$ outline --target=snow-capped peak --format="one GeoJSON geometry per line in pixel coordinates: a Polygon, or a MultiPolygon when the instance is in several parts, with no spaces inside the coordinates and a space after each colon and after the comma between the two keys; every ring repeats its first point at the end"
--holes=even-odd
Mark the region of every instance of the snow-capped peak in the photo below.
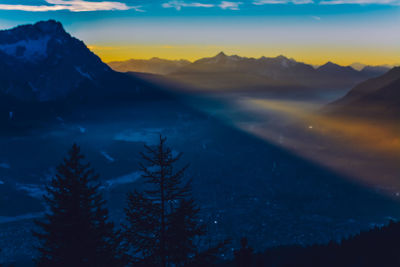
{"type": "Polygon", "coordinates": [[[47,58],[47,46],[49,39],[50,41],[50,36],[46,35],[38,39],[26,40],[21,40],[14,43],[0,44],[0,51],[10,56],[15,57],[21,60],[25,61],[34,62],[40,59],[47,58]]]}
{"type": "Polygon", "coordinates": [[[60,23],[53,20],[42,21],[32,25],[24,25],[8,30],[0,31],[0,52],[25,62],[34,62],[47,57],[48,44],[51,39],[55,39],[61,42],[61,39],[69,37],[60,23]]]}

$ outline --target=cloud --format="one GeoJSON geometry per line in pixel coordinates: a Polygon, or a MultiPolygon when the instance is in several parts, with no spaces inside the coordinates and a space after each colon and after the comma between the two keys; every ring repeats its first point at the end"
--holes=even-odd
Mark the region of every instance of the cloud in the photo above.
{"type": "Polygon", "coordinates": [[[343,4],[362,4],[360,5],[367,4],[371,4],[390,5],[400,5],[400,0],[323,0],[325,1],[321,1],[320,4],[330,5],[343,4]]]}
{"type": "Polygon", "coordinates": [[[297,4],[295,5],[302,4],[311,4],[315,2],[312,0],[257,0],[252,3],[255,5],[260,5],[277,4],[297,4]]]}
{"type": "Polygon", "coordinates": [[[0,4],[0,10],[14,10],[36,12],[57,11],[64,10],[68,10],[72,12],[95,11],[122,10],[126,10],[133,9],[137,11],[142,11],[139,6],[127,6],[125,3],[104,1],[92,2],[84,0],[44,0],[48,5],[38,5],[4,4],[0,4]]]}
{"type": "Polygon", "coordinates": [[[181,10],[183,6],[184,7],[197,7],[210,8],[215,6],[212,4],[196,3],[198,2],[192,3],[188,3],[181,1],[170,1],[166,3],[161,4],[163,8],[174,8],[177,10],[181,10]]]}
{"type": "Polygon", "coordinates": [[[323,0],[319,3],[322,5],[334,5],[353,4],[365,5],[370,4],[389,5],[400,5],[400,0],[323,0]]]}
{"type": "Polygon", "coordinates": [[[236,2],[222,1],[220,5],[218,6],[223,9],[235,10],[239,10],[239,5],[244,4],[241,2],[236,2]]]}
{"type": "MultiPolygon", "coordinates": [[[[335,5],[352,4],[365,5],[369,4],[390,5],[400,5],[400,0],[322,0],[318,2],[321,5],[335,5]]],[[[297,4],[295,5],[304,4],[312,4],[316,2],[313,0],[256,0],[252,3],[255,5],[279,4],[297,4]]]]}
{"type": "Polygon", "coordinates": [[[311,18],[313,18],[315,20],[320,21],[321,19],[321,17],[317,16],[311,16],[311,18]]]}
{"type": "Polygon", "coordinates": [[[218,5],[205,3],[193,2],[188,3],[188,2],[181,1],[177,1],[173,0],[175,1],[170,1],[162,4],[162,7],[167,8],[174,8],[179,11],[180,10],[184,7],[200,7],[205,8],[220,7],[221,9],[234,10],[239,10],[239,5],[244,4],[241,2],[237,2],[223,1],[218,5]]]}

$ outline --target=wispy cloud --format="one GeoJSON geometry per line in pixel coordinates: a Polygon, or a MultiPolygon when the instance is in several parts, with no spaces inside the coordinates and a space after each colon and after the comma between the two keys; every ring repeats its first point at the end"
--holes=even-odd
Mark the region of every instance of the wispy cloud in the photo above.
{"type": "Polygon", "coordinates": [[[366,5],[370,4],[387,5],[400,5],[400,0],[323,0],[319,3],[322,5],[334,5],[353,4],[366,5]]]}
{"type": "Polygon", "coordinates": [[[311,16],[311,18],[313,18],[315,20],[320,21],[321,19],[321,17],[317,16],[311,16]]]}
{"type": "Polygon", "coordinates": [[[68,10],[73,12],[96,11],[121,10],[126,10],[133,9],[137,11],[142,11],[139,6],[129,6],[124,3],[119,2],[103,1],[94,2],[83,0],[45,0],[46,4],[40,5],[33,5],[11,4],[0,4],[0,10],[16,10],[23,11],[40,12],[53,11],[68,10]]]}
{"type": "Polygon", "coordinates": [[[255,5],[260,5],[277,4],[311,4],[315,2],[312,0],[257,0],[252,3],[255,5]]]}
{"type": "Polygon", "coordinates": [[[236,2],[222,1],[220,5],[218,6],[223,9],[235,10],[239,10],[239,5],[244,4],[241,2],[236,2]]]}
{"type": "Polygon", "coordinates": [[[162,7],[167,8],[174,8],[179,11],[180,10],[184,7],[194,7],[207,8],[218,7],[225,10],[239,10],[239,6],[244,3],[240,2],[223,1],[219,3],[221,4],[212,4],[208,3],[192,2],[179,1],[173,0],[175,1],[170,1],[162,4],[162,7]]]}
{"type": "Polygon", "coordinates": [[[187,3],[183,1],[170,1],[166,3],[161,4],[163,8],[174,8],[177,10],[181,10],[183,6],[184,7],[195,7],[210,8],[215,6],[212,4],[196,3],[198,2],[187,3]]]}

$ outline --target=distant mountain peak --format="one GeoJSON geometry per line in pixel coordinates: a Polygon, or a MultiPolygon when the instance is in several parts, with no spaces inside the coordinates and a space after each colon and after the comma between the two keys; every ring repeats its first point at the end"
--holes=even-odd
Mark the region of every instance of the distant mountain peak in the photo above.
{"type": "Polygon", "coordinates": [[[229,56],[225,54],[225,53],[221,51],[221,52],[216,55],[216,56],[209,58],[204,58],[197,61],[198,62],[205,62],[208,64],[220,64],[229,65],[232,63],[236,64],[235,62],[239,61],[244,58],[234,55],[229,56]]]}
{"type": "Polygon", "coordinates": [[[355,62],[349,65],[350,66],[356,70],[360,71],[366,67],[368,65],[359,62],[355,62]]]}
{"type": "Polygon", "coordinates": [[[287,57],[283,55],[280,55],[275,58],[283,60],[289,60],[289,58],[287,58],[287,57]]]}
{"type": "Polygon", "coordinates": [[[227,55],[222,51],[218,53],[215,57],[227,57],[227,55]]]}
{"type": "Polygon", "coordinates": [[[275,60],[278,60],[280,63],[282,67],[287,68],[290,66],[292,66],[296,64],[297,63],[294,59],[290,58],[290,59],[283,55],[280,55],[276,57],[275,60]]]}
{"type": "Polygon", "coordinates": [[[113,69],[120,72],[133,72],[148,73],[159,74],[164,75],[172,73],[185,66],[189,65],[191,62],[183,59],[175,60],[164,59],[156,57],[149,59],[131,59],[124,61],[118,61],[108,62],[108,65],[113,69]]]}
{"type": "MultiPolygon", "coordinates": [[[[173,60],[165,59],[157,57],[153,57],[148,60],[141,60],[143,61],[154,62],[167,63],[165,62],[178,63],[188,63],[186,64],[190,63],[190,61],[182,59],[175,59],[173,60]]],[[[139,61],[140,59],[139,60],[135,59],[131,59],[131,61],[139,61]]],[[[121,62],[123,62],[122,60],[121,62]]]]}
{"type": "Polygon", "coordinates": [[[329,61],[324,64],[320,66],[323,67],[334,67],[332,66],[336,67],[340,67],[341,66],[337,64],[330,61],[329,61]]]}
{"type": "Polygon", "coordinates": [[[344,72],[353,73],[357,73],[359,72],[352,67],[350,66],[342,66],[338,64],[328,61],[328,62],[321,66],[317,68],[318,71],[323,72],[344,72]]]}

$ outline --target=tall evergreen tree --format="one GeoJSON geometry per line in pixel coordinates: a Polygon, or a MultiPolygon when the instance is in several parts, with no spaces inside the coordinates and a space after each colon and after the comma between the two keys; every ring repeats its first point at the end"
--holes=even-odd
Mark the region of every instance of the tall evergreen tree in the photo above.
{"type": "Polygon", "coordinates": [[[118,234],[114,230],[114,225],[109,220],[105,202],[99,188],[98,176],[88,164],[82,162],[84,158],[78,146],[74,144],[64,162],[57,167],[57,173],[47,188],[47,193],[44,198],[48,206],[48,211],[42,221],[37,221],[38,230],[34,232],[39,242],[38,250],[40,255],[36,262],[38,266],[64,267],[81,266],[100,267],[121,266],[121,258],[119,252],[119,243],[117,239],[118,234]]]}
{"type": "Polygon", "coordinates": [[[239,267],[249,267],[253,266],[253,249],[248,245],[248,241],[246,237],[242,237],[240,241],[241,245],[241,248],[238,250],[234,252],[236,266],[239,267]]]}
{"type": "Polygon", "coordinates": [[[175,171],[174,166],[183,154],[173,155],[170,148],[166,146],[166,138],[160,136],[159,143],[156,147],[145,146],[146,153],[140,153],[145,163],[140,165],[143,173],[142,177],[145,183],[146,189],[140,192],[136,191],[128,195],[128,205],[126,212],[125,238],[132,256],[132,263],[141,264],[145,266],[188,266],[201,254],[196,244],[200,237],[205,234],[205,226],[199,223],[199,210],[195,203],[191,194],[191,183],[183,177],[188,165],[175,171]]]}

